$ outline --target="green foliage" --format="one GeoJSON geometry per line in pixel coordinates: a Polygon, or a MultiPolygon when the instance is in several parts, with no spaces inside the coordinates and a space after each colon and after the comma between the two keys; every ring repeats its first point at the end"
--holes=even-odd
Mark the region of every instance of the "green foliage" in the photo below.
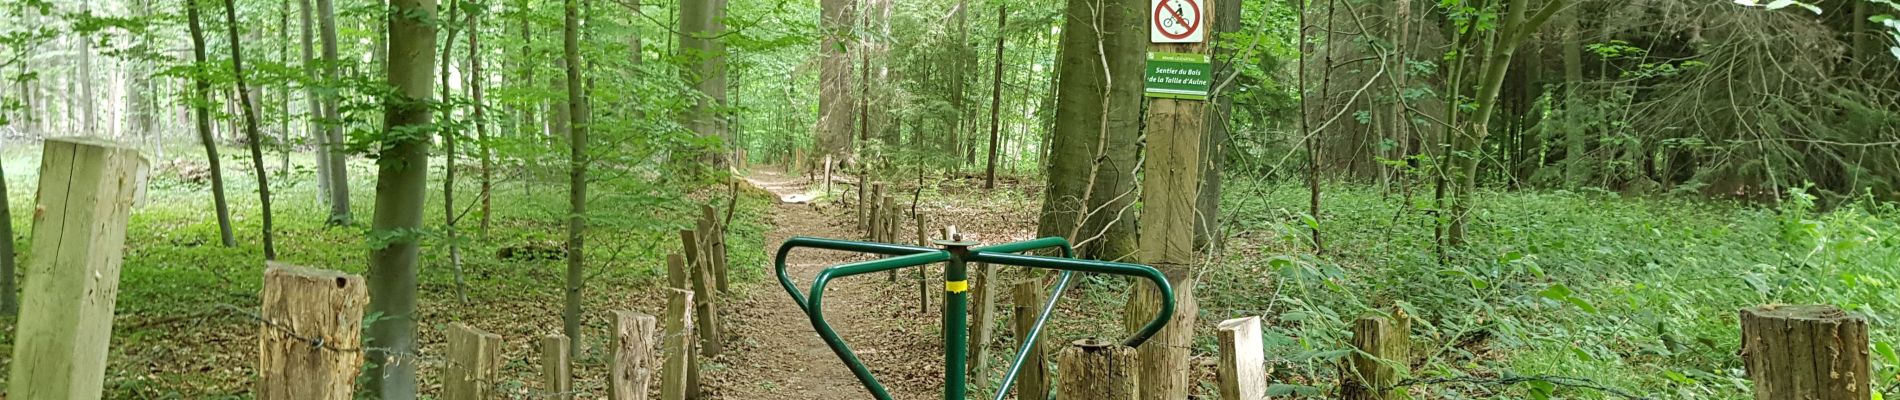
{"type": "MultiPolygon", "coordinates": [[[[1269,359],[1283,359],[1289,375],[1311,379],[1284,383],[1279,390],[1325,393],[1324,387],[1299,387],[1299,382],[1332,382],[1333,360],[1344,347],[1352,317],[1401,308],[1414,318],[1415,378],[1450,378],[1548,375],[1587,379],[1599,385],[1662,398],[1748,398],[1749,386],[1741,373],[1735,312],[1741,308],[1770,303],[1831,304],[1868,316],[1872,326],[1883,326],[1900,317],[1900,292],[1894,290],[1900,270],[1900,206],[1863,200],[1825,212],[1817,211],[1815,197],[1797,189],[1787,195],[1792,200],[1779,209],[1674,200],[1644,200],[1572,193],[1487,193],[1487,206],[1476,211],[1470,244],[1442,264],[1435,255],[1431,217],[1403,211],[1404,204],[1363,186],[1327,186],[1327,217],[1321,227],[1334,253],[1323,259],[1306,256],[1307,217],[1279,206],[1303,203],[1306,192],[1295,184],[1241,180],[1228,195],[1234,228],[1262,248],[1227,260],[1209,274],[1201,303],[1210,315],[1277,315],[1266,334],[1269,359]]],[[[1608,398],[1604,392],[1531,380],[1512,386],[1454,383],[1419,388],[1431,398],[1608,398]]],[[[1900,367],[1889,355],[1900,335],[1874,329],[1875,383],[1883,388],[1900,367]]]]}

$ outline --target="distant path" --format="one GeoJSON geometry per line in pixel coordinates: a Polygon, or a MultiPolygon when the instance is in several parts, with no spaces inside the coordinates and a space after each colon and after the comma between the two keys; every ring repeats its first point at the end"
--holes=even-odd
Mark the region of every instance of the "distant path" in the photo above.
{"type": "MultiPolygon", "coordinates": [[[[809,320],[772,277],[768,266],[768,281],[727,305],[728,331],[738,337],[729,352],[718,360],[724,367],[708,367],[707,383],[717,399],[854,399],[871,398],[864,388],[814,331],[809,320]]],[[[880,273],[834,281],[824,297],[828,319],[897,399],[941,398],[941,341],[935,311],[926,317],[918,312],[914,280],[890,284],[880,273]]],[[[794,236],[807,236],[854,239],[863,237],[850,223],[855,215],[846,207],[780,202],[774,205],[768,220],[774,228],[767,234],[765,251],[769,260],[783,241],[794,236]]],[[[800,287],[808,290],[811,278],[825,267],[868,258],[851,254],[813,250],[795,251],[788,261],[788,270],[800,287]]],[[[788,201],[809,199],[805,178],[773,171],[754,170],[748,180],[788,201]]]]}

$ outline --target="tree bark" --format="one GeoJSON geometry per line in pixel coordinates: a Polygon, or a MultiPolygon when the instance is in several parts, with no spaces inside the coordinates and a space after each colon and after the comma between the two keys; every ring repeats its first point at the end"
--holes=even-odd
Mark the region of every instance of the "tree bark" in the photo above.
{"type": "Polygon", "coordinates": [[[256,106],[243,63],[242,48],[239,36],[239,24],[235,7],[235,0],[224,0],[224,9],[228,36],[232,59],[232,70],[243,116],[243,122],[251,155],[261,208],[261,215],[263,250],[266,260],[276,260],[276,253],[274,245],[272,207],[269,182],[262,149],[263,138],[259,129],[256,106]]]}
{"type": "Polygon", "coordinates": [[[1005,62],[1004,58],[1007,21],[1007,6],[999,3],[998,10],[998,28],[996,40],[995,63],[992,93],[992,103],[990,119],[990,132],[984,189],[993,189],[995,185],[995,180],[998,152],[998,143],[1000,132],[1001,84],[1002,85],[1005,62]]]}
{"type": "MultiPolygon", "coordinates": [[[[211,86],[203,71],[197,71],[193,74],[194,88],[194,98],[192,102],[199,139],[206,152],[212,187],[213,202],[219,223],[222,244],[227,248],[236,246],[231,224],[221,168],[221,159],[215,138],[212,133],[212,124],[210,114],[211,86]]],[[[183,5],[187,8],[188,28],[192,37],[194,59],[198,67],[203,68],[209,65],[202,23],[200,5],[194,0],[189,0],[183,5]]]]}
{"type": "MultiPolygon", "coordinates": [[[[582,16],[578,0],[564,0],[565,11],[563,37],[567,98],[567,113],[571,119],[568,124],[569,150],[569,204],[567,242],[566,301],[563,316],[565,334],[576,343],[585,343],[581,337],[582,289],[584,285],[584,234],[586,230],[586,185],[588,162],[586,151],[589,135],[587,99],[582,79],[579,34],[582,16]]],[[[579,359],[581,346],[574,346],[570,355],[579,359]]]]}
{"type": "Polygon", "coordinates": [[[1212,14],[1213,85],[1201,148],[1201,177],[1195,206],[1194,231],[1194,246],[1199,249],[1218,249],[1224,235],[1219,224],[1222,175],[1232,115],[1234,99],[1226,94],[1226,84],[1239,79],[1240,71],[1234,66],[1244,64],[1245,60],[1235,60],[1240,53],[1239,47],[1220,42],[1225,36],[1242,28],[1242,14],[1244,1],[1224,0],[1215,4],[1212,14]]]}
{"type": "Polygon", "coordinates": [[[486,105],[484,97],[485,81],[481,56],[480,35],[481,13],[471,13],[469,17],[468,36],[469,58],[468,84],[472,100],[472,117],[480,160],[480,199],[481,205],[479,227],[480,234],[484,238],[489,237],[492,217],[492,195],[494,160],[492,148],[487,134],[486,105]]]}
{"type": "Polygon", "coordinates": [[[1145,23],[1147,2],[1138,0],[1070,0],[1067,4],[1059,70],[1056,124],[1052,139],[1047,188],[1038,228],[1039,236],[1063,236],[1075,241],[1086,258],[1114,260],[1132,256],[1135,250],[1132,205],[1136,196],[1133,183],[1140,118],[1145,23]]]}
{"type": "Polygon", "coordinates": [[[369,328],[372,342],[383,348],[368,357],[372,362],[369,388],[384,400],[413,400],[417,393],[416,374],[417,324],[416,302],[419,235],[426,190],[432,116],[434,57],[436,4],[434,0],[390,0],[387,82],[396,90],[385,98],[385,129],[381,134],[381,151],[377,159],[378,175],[375,214],[372,220],[371,237],[380,239],[379,247],[372,251],[369,279],[371,297],[370,312],[384,316],[369,328]]]}
{"type": "Polygon", "coordinates": [[[1455,176],[1448,241],[1454,247],[1463,246],[1467,219],[1471,208],[1472,194],[1476,188],[1479,154],[1488,131],[1491,117],[1495,114],[1499,104],[1499,94],[1517,49],[1525,37],[1542,26],[1554,12],[1565,7],[1568,0],[1550,0],[1536,16],[1528,16],[1529,0],[1509,0],[1509,5],[1484,59],[1485,63],[1478,82],[1478,95],[1474,100],[1478,106],[1469,123],[1457,131],[1453,141],[1453,151],[1464,155],[1453,156],[1455,176]]]}
{"type": "MultiPolygon", "coordinates": [[[[326,222],[329,226],[346,226],[354,223],[350,205],[350,191],[348,177],[347,154],[344,150],[345,139],[339,111],[339,97],[332,91],[327,91],[322,97],[321,109],[325,140],[319,144],[328,146],[321,149],[320,160],[328,164],[329,198],[330,212],[326,222]]],[[[333,0],[316,0],[320,29],[322,52],[322,86],[335,86],[339,80],[338,70],[340,61],[333,0]]],[[[434,0],[427,0],[430,9],[434,9],[434,0]]]]}
{"type": "MultiPolygon", "coordinates": [[[[816,145],[819,152],[839,160],[849,159],[852,142],[852,119],[849,115],[853,101],[849,86],[850,61],[842,49],[851,29],[854,11],[850,0],[821,0],[821,29],[824,33],[820,51],[823,56],[820,75],[820,107],[816,145]]],[[[820,158],[818,153],[813,158],[820,158]]]]}

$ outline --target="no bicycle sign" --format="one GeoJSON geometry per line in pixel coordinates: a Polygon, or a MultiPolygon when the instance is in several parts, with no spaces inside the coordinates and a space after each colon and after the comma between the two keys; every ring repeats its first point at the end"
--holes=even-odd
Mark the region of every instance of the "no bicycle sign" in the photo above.
{"type": "Polygon", "coordinates": [[[1202,43],[1205,39],[1205,31],[1203,22],[1205,14],[1203,4],[1204,0],[1154,0],[1151,21],[1151,42],[1156,43],[1202,43]]]}

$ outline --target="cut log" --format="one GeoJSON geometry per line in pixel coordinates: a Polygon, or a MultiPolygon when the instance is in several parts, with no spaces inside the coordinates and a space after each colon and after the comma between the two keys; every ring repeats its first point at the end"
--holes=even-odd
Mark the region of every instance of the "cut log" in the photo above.
{"type": "Polygon", "coordinates": [[[351,400],[356,378],[365,359],[360,350],[363,315],[368,299],[363,277],[335,271],[322,270],[270,262],[265,273],[261,315],[264,320],[260,328],[258,399],[314,399],[351,400]]]}
{"type": "Polygon", "coordinates": [[[1112,343],[1091,339],[1075,341],[1072,346],[1060,352],[1057,357],[1058,367],[1060,374],[1059,392],[1063,399],[1117,400],[1133,400],[1138,398],[1140,389],[1137,382],[1137,353],[1135,349],[1112,343]]]}
{"type": "Polygon", "coordinates": [[[1867,400],[1872,398],[1867,320],[1830,305],[1807,305],[1779,306],[1771,305],[1741,310],[1742,354],[1748,376],[1754,382],[1755,398],[1759,400],[1783,399],[1867,400]]]}

